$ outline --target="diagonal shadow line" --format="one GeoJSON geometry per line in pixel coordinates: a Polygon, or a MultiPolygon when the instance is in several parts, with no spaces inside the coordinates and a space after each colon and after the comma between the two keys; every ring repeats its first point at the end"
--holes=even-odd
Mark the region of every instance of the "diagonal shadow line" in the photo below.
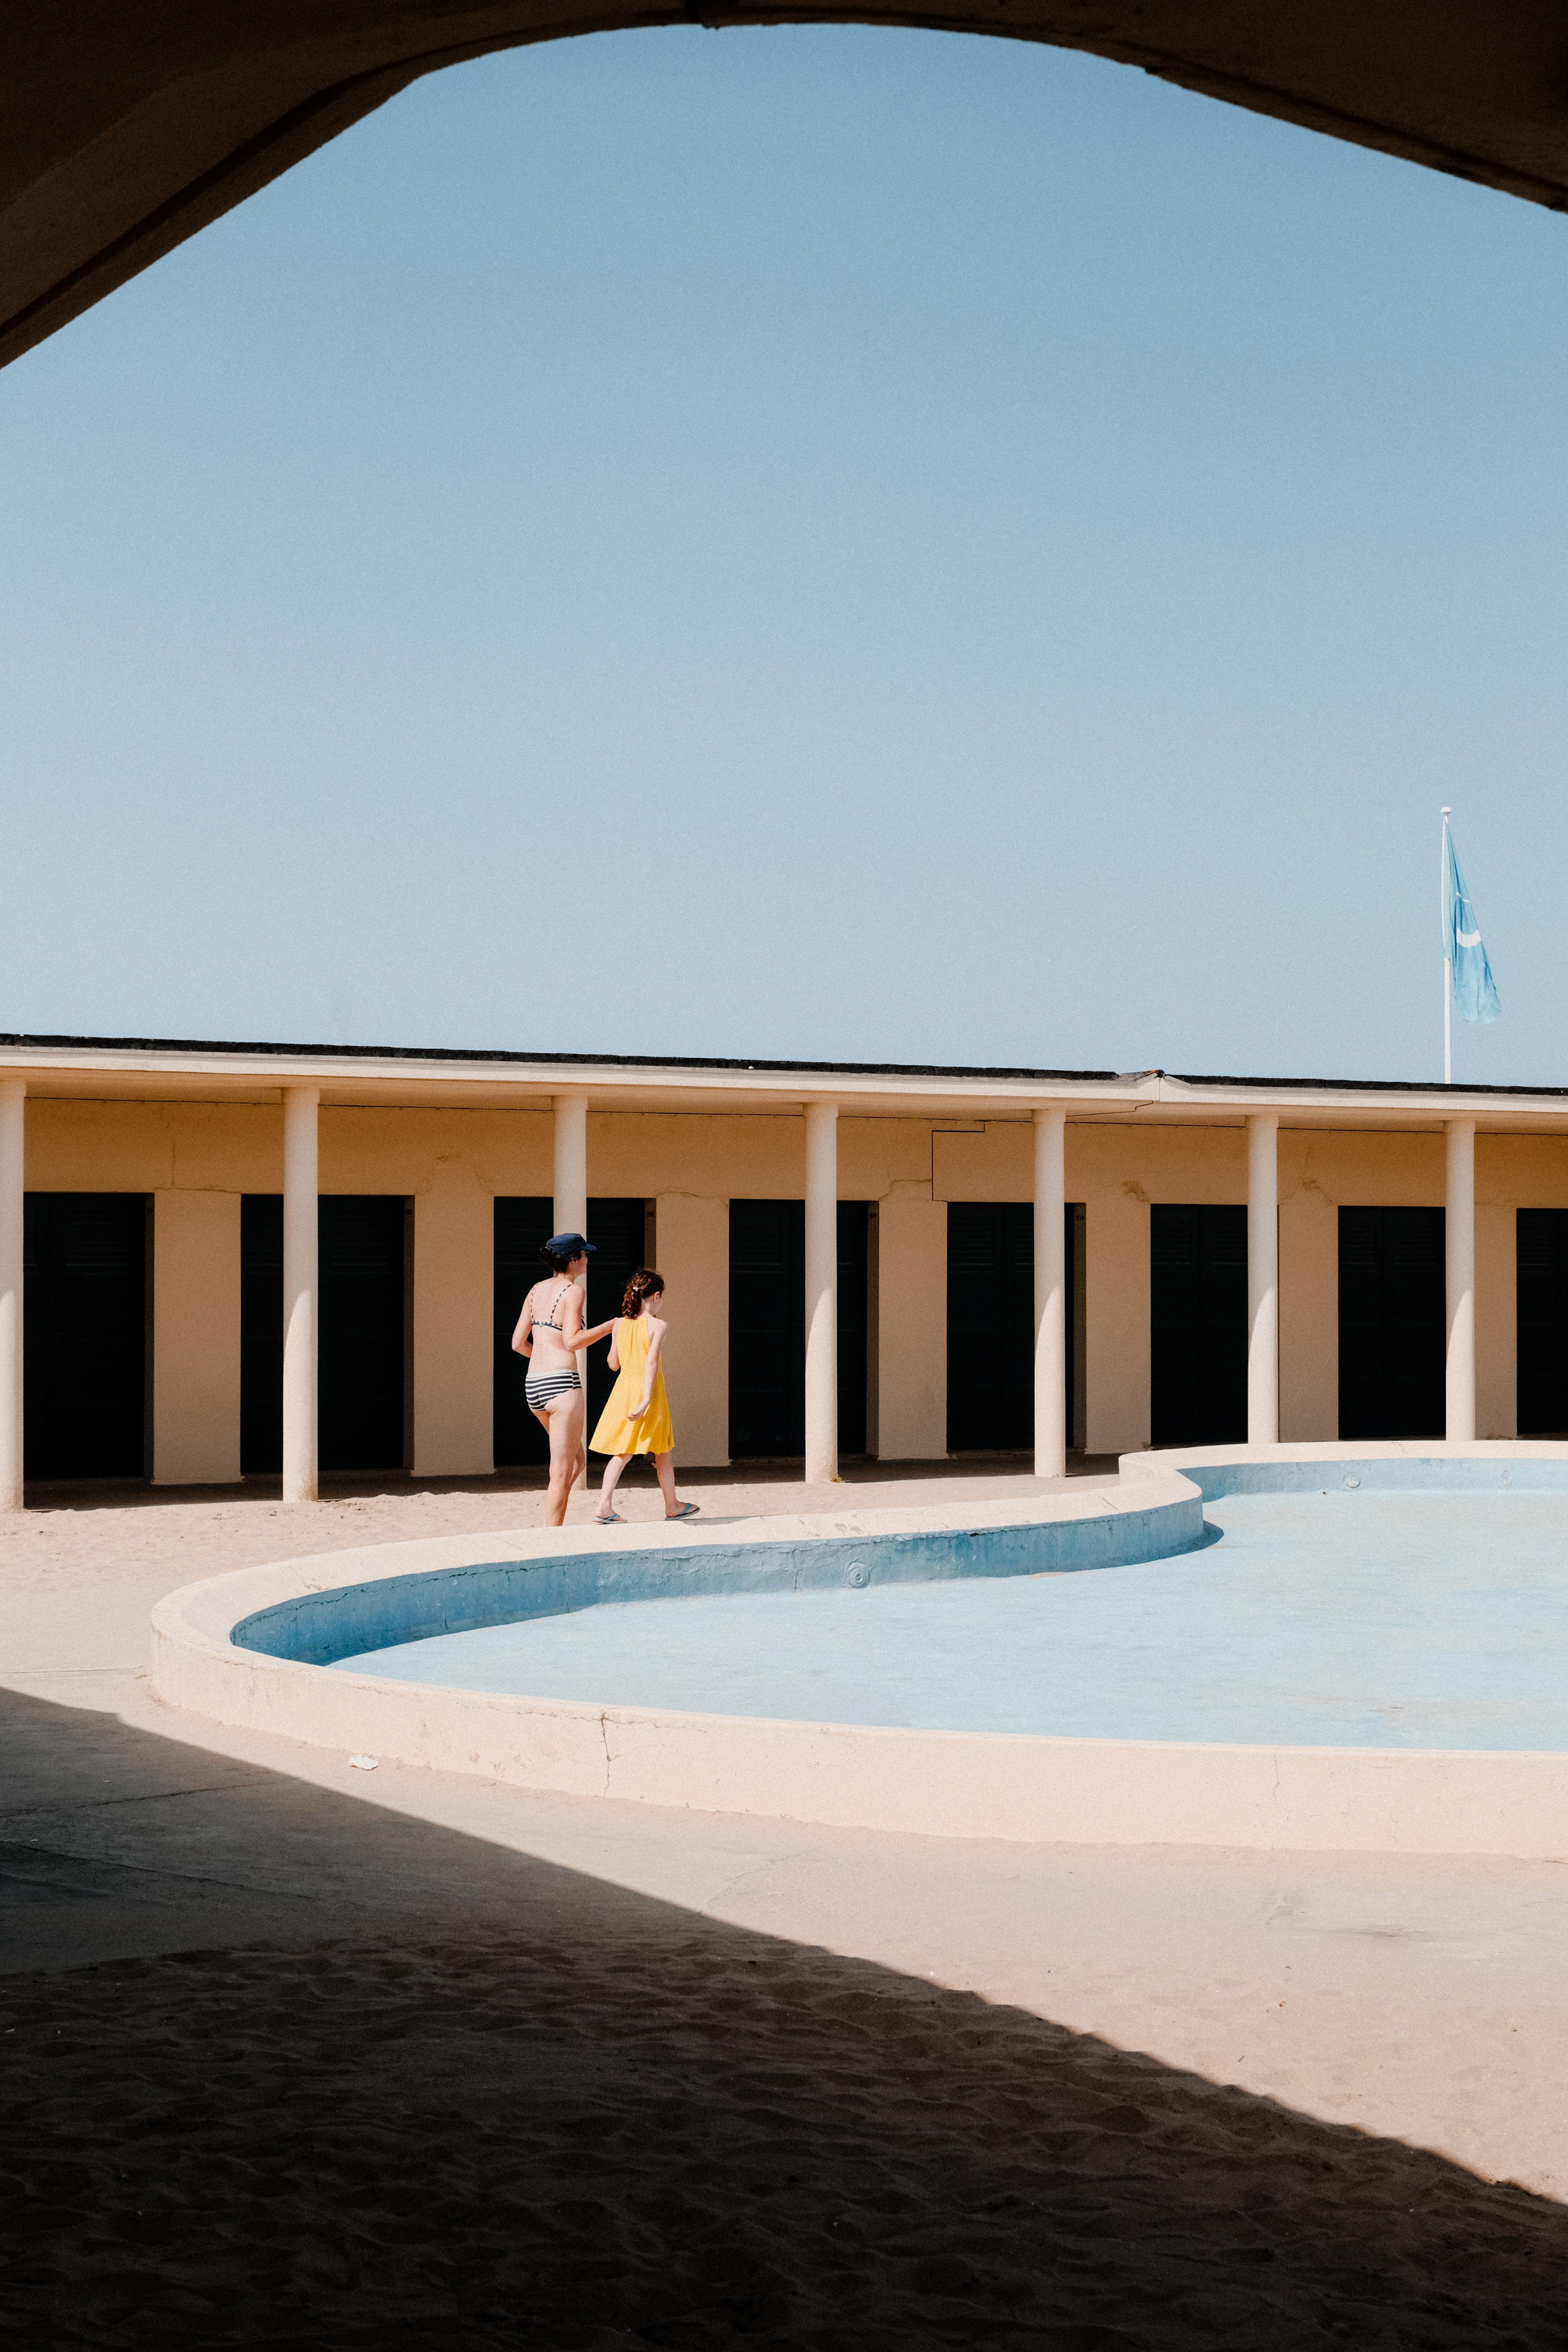
{"type": "Polygon", "coordinates": [[[81,1854],[105,1821],[77,1807],[110,1780],[126,1799],[213,1772],[203,1750],[81,1711],[8,1695],[0,1703],[0,1751],[30,1826],[0,1858],[0,1918],[8,1927],[0,2007],[7,2123],[0,2175],[6,2327],[29,2345],[383,2347],[823,2347],[864,2352],[972,2344],[1089,2352],[1202,2347],[1558,2348],[1568,2296],[1568,2210],[1435,2155],[1309,2116],[1022,2011],[745,1928],[258,1768],[199,1791],[176,1831],[161,1803],[116,1852],[81,1854]]]}

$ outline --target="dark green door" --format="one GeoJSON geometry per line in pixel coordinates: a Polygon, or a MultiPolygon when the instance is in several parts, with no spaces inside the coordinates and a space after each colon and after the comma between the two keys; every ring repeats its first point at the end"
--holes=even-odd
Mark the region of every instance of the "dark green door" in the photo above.
{"type": "Polygon", "coordinates": [[[868,1443],[868,1387],[869,1203],[846,1201],[837,1206],[837,1315],[838,1452],[843,1458],[865,1455],[868,1443]]]}
{"type": "Polygon", "coordinates": [[[407,1459],[406,1425],[405,1296],[407,1209],[403,1196],[324,1196],[320,1200],[321,1295],[319,1418],[321,1469],[325,1473],[404,1468],[407,1459]]]}
{"type": "MultiPolygon", "coordinates": [[[[588,1262],[586,1319],[591,1326],[620,1315],[624,1292],[632,1273],[646,1263],[647,1205],[643,1199],[591,1198],[588,1206],[589,1237],[595,1245],[588,1262]]],[[[586,1349],[587,1437],[591,1439],[616,1377],[608,1370],[608,1342],[599,1341],[586,1349]]]]}
{"type": "MultiPolygon", "coordinates": [[[[730,1318],[730,1452],[732,1458],[796,1458],[804,1454],[805,1304],[805,1202],[733,1200],[731,1203],[730,1318]]],[[[837,1203],[837,1322],[838,1444],[841,1454],[864,1454],[867,1441],[867,1387],[868,1209],[866,1202],[837,1203]]]]}
{"type": "Polygon", "coordinates": [[[1441,1436],[1446,1426],[1446,1307],[1445,1216],[1441,1208],[1341,1207],[1339,1213],[1339,1433],[1342,1440],[1441,1436]]]}
{"type": "Polygon", "coordinates": [[[283,1204],[281,1195],[243,1195],[241,1205],[241,1471],[245,1475],[279,1473],[282,1460],[282,1335],[283,1204]]]}
{"type": "MultiPolygon", "coordinates": [[[[947,1442],[949,1452],[1032,1450],[1034,1443],[1034,1210],[1032,1202],[950,1202],[948,1218],[947,1442]]],[[[1076,1203],[1065,1204],[1067,1433],[1071,1444],[1075,1407],[1076,1261],[1076,1203]]]]}
{"type": "Polygon", "coordinates": [[[552,1202],[549,1196],[498,1196],[494,1202],[494,1320],[493,1458],[497,1468],[542,1465],[548,1461],[549,1444],[545,1432],[527,1406],[524,1392],[528,1360],[514,1353],[510,1343],[525,1296],[544,1271],[539,1251],[553,1232],[552,1202]]]}
{"type": "Polygon", "coordinates": [[[147,1196],[129,1193],[28,1193],[24,1203],[25,1324],[24,1334],[25,1475],[34,1479],[141,1478],[145,1475],[147,1326],[147,1196]]]}
{"type": "MultiPolygon", "coordinates": [[[[318,1207],[320,1309],[318,1413],[320,1469],[324,1473],[401,1469],[406,1461],[405,1327],[406,1203],[402,1196],[321,1196],[318,1207]]],[[[282,1196],[247,1194],[241,1202],[241,1465],[246,1475],[280,1470],[283,1287],[282,1196]]]]}
{"type": "Polygon", "coordinates": [[[1568,1209],[1519,1210],[1516,1213],[1517,1257],[1517,1308],[1518,1434],[1568,1436],[1568,1209]]]}
{"type": "MultiPolygon", "coordinates": [[[[547,1464],[550,1445],[545,1430],[526,1405],[524,1388],[529,1360],[512,1352],[510,1340],[526,1293],[546,1272],[539,1253],[554,1230],[552,1200],[546,1196],[499,1196],[494,1202],[494,1460],[498,1468],[547,1464]]],[[[590,1259],[586,1311],[589,1323],[605,1320],[617,1314],[630,1273],[646,1262],[647,1204],[643,1199],[594,1198],[588,1203],[589,1237],[595,1245],[590,1259]]],[[[586,1350],[587,1434],[590,1438],[615,1380],[607,1366],[608,1344],[601,1341],[586,1350]]]]}
{"type": "Polygon", "coordinates": [[[949,1452],[1017,1450],[1033,1447],[1034,1314],[1034,1212],[1032,1202],[950,1202],[948,1214],[947,1444],[949,1452]]]}
{"type": "Polygon", "coordinates": [[[1160,1204],[1151,1210],[1151,1381],[1152,1441],[1155,1447],[1244,1443],[1247,1436],[1247,1210],[1244,1204],[1160,1204]]]}
{"type": "Polygon", "coordinates": [[[729,1444],[731,1458],[796,1457],[804,1454],[804,1202],[733,1200],[730,1203],[729,1444]]]}

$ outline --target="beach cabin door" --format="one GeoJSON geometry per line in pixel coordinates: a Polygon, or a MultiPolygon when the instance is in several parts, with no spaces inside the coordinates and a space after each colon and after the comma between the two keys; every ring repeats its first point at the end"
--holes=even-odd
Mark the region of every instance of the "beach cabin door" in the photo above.
{"type": "MultiPolygon", "coordinates": [[[[410,1434],[409,1355],[405,1321],[409,1207],[402,1195],[322,1195],[319,1203],[319,1462],[322,1473],[401,1469],[408,1460],[410,1434]]],[[[281,1469],[283,1227],[281,1194],[247,1194],[241,1204],[241,1466],[243,1475],[275,1474],[281,1469]]]]}
{"type": "Polygon", "coordinates": [[[142,1478],[146,1473],[148,1196],[141,1193],[27,1193],[24,1202],[24,1370],[25,1475],[29,1479],[142,1478]]]}
{"type": "MultiPolygon", "coordinates": [[[[732,1458],[796,1458],[805,1451],[805,1203],[800,1200],[730,1202],[730,1453],[732,1458]]],[[[838,1447],[843,1456],[865,1452],[868,1433],[868,1208],[862,1201],[837,1203],[837,1325],[838,1447]]]]}
{"type": "Polygon", "coordinates": [[[1561,1209],[1519,1209],[1516,1213],[1517,1254],[1517,1433],[1521,1436],[1568,1436],[1568,1211],[1561,1209]]]}
{"type": "Polygon", "coordinates": [[[1242,1443],[1247,1437],[1247,1210],[1245,1205],[1156,1203],[1151,1209],[1151,1442],[1155,1447],[1242,1443]]]}
{"type": "MultiPolygon", "coordinates": [[[[1034,1443],[1034,1208],[1032,1202],[949,1202],[948,1207],[947,1342],[947,1444],[949,1452],[1032,1450],[1034,1443]]],[[[1083,1208],[1069,1202],[1064,1211],[1067,1292],[1067,1435],[1069,1447],[1076,1443],[1080,1328],[1079,1292],[1083,1208]]]]}
{"type": "Polygon", "coordinates": [[[1340,1207],[1339,1212],[1339,1436],[1343,1441],[1443,1436],[1446,1424],[1446,1302],[1445,1213],[1440,1207],[1340,1207]]]}

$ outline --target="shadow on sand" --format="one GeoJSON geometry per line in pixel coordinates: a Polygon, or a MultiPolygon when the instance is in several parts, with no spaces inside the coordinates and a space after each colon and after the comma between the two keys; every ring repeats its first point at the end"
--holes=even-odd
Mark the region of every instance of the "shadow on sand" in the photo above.
{"type": "Polygon", "coordinates": [[[0,2204],[5,2334],[28,2346],[330,2347],[830,2347],[838,2352],[1016,2345],[1062,2352],[1205,2348],[1562,2347],[1568,2303],[1568,2211],[1429,2155],[1319,2121],[981,1999],[749,1931],[97,1715],[7,1696],[0,1723],[7,1792],[0,1883],[7,1955],[0,1995],[5,2124],[0,2204]]]}
{"type": "MultiPolygon", "coordinates": [[[[278,1501],[282,1494],[280,1475],[256,1475],[231,1485],[154,1486],[143,1479],[27,1482],[26,1500],[28,1509],[88,1511],[164,1507],[184,1502],[205,1507],[237,1501],[278,1501]]],[[[321,1497],[334,1501],[412,1494],[542,1495],[548,1484],[547,1467],[516,1466],[472,1475],[429,1475],[398,1472],[325,1474],[321,1480],[321,1497]]],[[[842,1457],[838,1484],[854,1487],[1002,1477],[1033,1478],[1032,1453],[964,1453],[922,1460],[883,1461],[869,1455],[842,1457]]],[[[801,1485],[805,1465],[800,1457],[759,1457],[714,1467],[681,1465],[678,1475],[682,1487],[801,1485]]],[[[1111,1477],[1118,1473],[1118,1456],[1069,1451],[1066,1475],[1111,1477]]],[[[658,1491],[650,1463],[637,1459],[622,1480],[623,1491],[658,1491]]],[[[602,1456],[590,1461],[590,1486],[596,1486],[603,1468],[602,1456]]]]}

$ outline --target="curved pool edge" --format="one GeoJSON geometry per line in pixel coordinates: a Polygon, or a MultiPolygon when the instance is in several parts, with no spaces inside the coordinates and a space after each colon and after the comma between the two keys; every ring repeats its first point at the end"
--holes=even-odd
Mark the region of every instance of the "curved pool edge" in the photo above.
{"type": "Polygon", "coordinates": [[[672,1563],[705,1556],[715,1562],[738,1552],[834,1551],[850,1564],[848,1547],[961,1538],[989,1531],[1047,1529],[1061,1539],[1079,1530],[1085,1543],[1084,1567],[1191,1548],[1203,1538],[1201,1496],[1194,1483],[1174,1475],[1136,1487],[1110,1479],[1052,1496],[958,1507],[926,1505],[689,1523],[628,1523],[609,1538],[595,1526],[506,1530],[355,1548],[267,1563],[189,1584],[163,1598],[153,1611],[153,1677],[158,1696],[228,1721],[225,1694],[239,1692],[237,1668],[248,1656],[275,1670],[268,1686],[314,1690],[323,1705],[343,1678],[321,1676],[321,1655],[300,1659],[292,1643],[341,1657],[404,1638],[430,1613],[418,1590],[510,1571],[518,1578],[540,1571],[559,1594],[561,1577],[580,1572],[579,1606],[597,1597],[634,1598],[658,1591],[672,1563]],[[313,1622],[322,1609],[340,1611],[344,1620],[336,1641],[318,1640],[313,1622]],[[214,1671],[192,1680],[196,1662],[205,1660],[214,1671]],[[174,1695],[176,1687],[200,1691],[204,1702],[174,1695]],[[309,1683],[276,1681],[304,1673],[309,1683]]]}
{"type": "Polygon", "coordinates": [[[404,1567],[264,1602],[230,1625],[227,1637],[237,1647],[318,1666],[419,1640],[633,1601],[815,1590],[1092,1570],[1179,1557],[1206,1541],[1201,1494],[1194,1481],[1169,1474],[1159,1486],[1106,1485],[1047,1500],[944,1509],[940,1505],[835,1515],[827,1524],[805,1518],[644,1528],[635,1544],[577,1528],[569,1546],[552,1530],[523,1552],[516,1536],[500,1539],[522,1556],[497,1558],[495,1538],[479,1559],[404,1567]]]}
{"type": "Polygon", "coordinates": [[[504,1565],[614,1559],[623,1588],[629,1562],[653,1555],[765,1546],[841,1547],[878,1538],[1123,1521],[1168,1509],[1173,1528],[1198,1507],[1203,1474],[1273,1469],[1299,1486],[1306,1466],[1475,1461],[1555,1463],[1568,1488],[1568,1444],[1484,1446],[1226,1448],[1130,1457],[1117,1484],[1030,1501],[957,1508],[931,1506],[681,1528],[626,1527],[611,1554],[594,1528],[423,1540],[275,1563],[190,1585],[161,1601],[153,1614],[153,1687],[164,1704],[229,1725],[420,1768],[476,1776],[536,1792],[794,1820],[840,1828],[1030,1843],[1217,1845],[1282,1850],[1380,1851],[1558,1859],[1568,1855],[1568,1754],[1309,1748],[1092,1739],[815,1724],[540,1700],[353,1675],[234,1643],[234,1630],[247,1620],[314,1609],[331,1595],[385,1595],[419,1579],[504,1565]]]}
{"type": "Polygon", "coordinates": [[[1408,1439],[1379,1442],[1313,1441],[1145,1450],[1118,1456],[1120,1480],[1126,1485],[1174,1474],[1192,1478],[1207,1501],[1226,1494],[1312,1492],[1350,1482],[1396,1490],[1507,1491],[1568,1491],[1568,1442],[1546,1439],[1447,1441],[1408,1439]],[[1439,1478],[1429,1475],[1435,1465],[1443,1472],[1439,1478]]]}

